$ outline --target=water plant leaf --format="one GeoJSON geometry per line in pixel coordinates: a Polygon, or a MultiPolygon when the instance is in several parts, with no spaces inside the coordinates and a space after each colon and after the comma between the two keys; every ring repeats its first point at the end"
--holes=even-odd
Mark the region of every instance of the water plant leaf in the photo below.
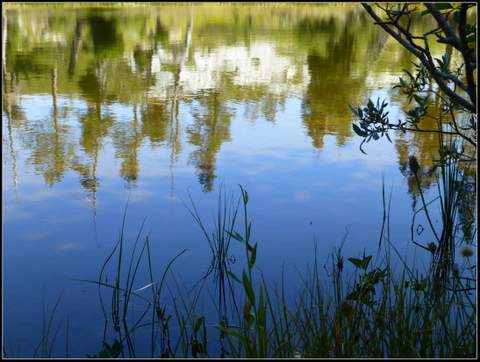
{"type": "Polygon", "coordinates": [[[249,280],[248,276],[244,270],[243,273],[243,285],[249,301],[253,306],[255,303],[255,298],[253,290],[250,279],[249,280]]]}
{"type": "Polygon", "coordinates": [[[147,288],[148,288],[153,285],[158,284],[155,282],[151,283],[150,283],[146,285],[145,286],[138,289],[134,290],[134,292],[138,292],[147,288]]]}
{"type": "Polygon", "coordinates": [[[218,327],[222,333],[236,337],[241,342],[244,347],[244,348],[248,347],[248,342],[246,336],[242,335],[242,334],[231,329],[226,327],[222,322],[218,327]]]}
{"type": "Polygon", "coordinates": [[[240,279],[232,272],[231,271],[227,271],[227,273],[230,277],[236,281],[236,282],[241,283],[240,279]]]}
{"type": "Polygon", "coordinates": [[[251,269],[254,265],[256,260],[257,251],[257,247],[258,243],[255,243],[254,247],[252,249],[252,253],[249,262],[249,266],[251,269]]]}
{"type": "Polygon", "coordinates": [[[364,131],[359,127],[355,124],[352,125],[353,129],[357,135],[363,137],[367,136],[367,133],[364,131]]]}
{"type": "Polygon", "coordinates": [[[361,269],[366,270],[368,267],[369,263],[372,258],[372,256],[370,255],[368,256],[367,256],[362,259],[352,258],[348,258],[349,261],[357,267],[361,269]]]}
{"type": "Polygon", "coordinates": [[[205,317],[203,316],[201,317],[199,317],[196,321],[194,325],[194,331],[195,333],[198,332],[205,320],[205,317]]]}
{"type": "Polygon", "coordinates": [[[235,231],[229,232],[231,231],[226,231],[228,235],[232,237],[234,239],[241,242],[245,242],[244,241],[243,237],[237,232],[235,231]]]}

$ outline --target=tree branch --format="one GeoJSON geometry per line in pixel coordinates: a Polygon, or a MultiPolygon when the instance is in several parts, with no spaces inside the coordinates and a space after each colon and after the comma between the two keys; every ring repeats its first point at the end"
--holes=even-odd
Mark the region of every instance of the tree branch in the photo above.
{"type": "MultiPolygon", "coordinates": [[[[361,4],[369,14],[375,21],[379,25],[406,49],[418,58],[421,62],[429,71],[441,90],[451,99],[472,113],[476,113],[476,106],[475,101],[472,102],[464,98],[448,87],[444,79],[450,80],[457,84],[461,88],[468,89],[468,85],[466,86],[458,80],[456,81],[452,79],[453,76],[445,77],[445,74],[441,72],[436,68],[429,50],[427,39],[423,37],[425,44],[425,49],[414,43],[413,39],[413,35],[408,32],[400,26],[397,19],[396,23],[388,22],[383,21],[375,12],[370,5],[366,3],[361,4]],[[398,33],[393,29],[395,28],[401,33],[398,33]],[[404,38],[400,35],[403,34],[407,39],[404,38]]],[[[432,4],[425,4],[430,12],[430,8],[434,9],[436,16],[432,13],[445,34],[450,38],[452,38],[458,47],[460,41],[448,24],[446,20],[440,12],[432,4]]]]}
{"type": "Polygon", "coordinates": [[[471,101],[474,103],[476,102],[476,85],[474,80],[473,73],[474,68],[470,60],[470,55],[473,51],[473,49],[469,48],[467,39],[466,28],[466,21],[467,11],[468,7],[467,4],[462,4],[460,9],[459,16],[459,32],[461,43],[461,51],[464,61],[467,81],[467,85],[468,89],[466,90],[468,93],[471,101]]]}
{"type": "Polygon", "coordinates": [[[461,50],[461,44],[460,40],[455,33],[444,16],[441,13],[432,3],[424,3],[424,4],[435,19],[444,32],[451,43],[457,50],[461,50]]]}

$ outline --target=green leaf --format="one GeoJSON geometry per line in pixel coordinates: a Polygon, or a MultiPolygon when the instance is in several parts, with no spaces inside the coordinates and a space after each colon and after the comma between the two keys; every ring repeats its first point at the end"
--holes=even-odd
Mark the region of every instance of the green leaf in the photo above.
{"type": "Polygon", "coordinates": [[[240,279],[236,276],[233,272],[227,271],[227,274],[235,280],[236,282],[241,283],[240,279]]]}
{"type": "Polygon", "coordinates": [[[165,313],[164,309],[161,307],[157,307],[156,310],[157,318],[160,319],[164,319],[165,313]]]}
{"type": "Polygon", "coordinates": [[[242,185],[239,185],[239,187],[240,187],[243,200],[243,201],[245,205],[248,203],[248,194],[246,190],[244,189],[242,185]]]}
{"type": "Polygon", "coordinates": [[[111,352],[111,356],[114,357],[118,357],[121,353],[123,349],[123,347],[121,343],[117,340],[115,340],[112,346],[111,352]]]}
{"type": "Polygon", "coordinates": [[[223,332],[225,334],[230,335],[239,339],[244,347],[245,348],[249,347],[248,346],[248,342],[246,337],[238,332],[233,331],[233,330],[228,328],[221,324],[218,327],[222,333],[223,332]]]}
{"type": "Polygon", "coordinates": [[[348,258],[349,261],[357,267],[363,269],[363,264],[361,259],[353,258],[348,258]]]}
{"type": "Polygon", "coordinates": [[[198,332],[198,331],[204,322],[205,318],[203,316],[199,318],[198,318],[195,323],[194,326],[194,332],[198,332]]]}
{"type": "Polygon", "coordinates": [[[467,43],[475,42],[476,40],[476,34],[471,34],[467,36],[466,39],[467,43]]]}
{"type": "Polygon", "coordinates": [[[451,9],[454,7],[449,3],[434,3],[433,6],[439,10],[442,10],[451,9]]]}
{"type": "Polygon", "coordinates": [[[237,232],[235,231],[232,232],[226,231],[228,235],[229,235],[234,239],[241,242],[245,242],[244,241],[243,237],[237,232]]]}
{"type": "Polygon", "coordinates": [[[388,133],[389,132],[385,133],[386,136],[389,142],[392,143],[392,141],[388,133]]]}
{"type": "Polygon", "coordinates": [[[372,256],[370,255],[365,257],[364,258],[363,260],[365,264],[365,268],[366,270],[372,258],[372,256]]]}
{"type": "Polygon", "coordinates": [[[366,270],[372,257],[371,255],[369,256],[367,256],[362,259],[352,258],[348,258],[349,261],[357,267],[361,269],[366,270]]]}
{"type": "Polygon", "coordinates": [[[259,325],[264,326],[266,325],[266,305],[264,301],[263,290],[262,286],[261,285],[259,288],[259,294],[258,313],[258,323],[259,325]]]}
{"type": "Polygon", "coordinates": [[[355,124],[352,124],[353,129],[358,136],[362,137],[366,137],[367,135],[368,134],[355,124]]]}
{"type": "Polygon", "coordinates": [[[254,247],[253,248],[252,254],[249,261],[249,266],[251,269],[254,265],[256,260],[257,248],[258,243],[255,243],[254,247]]]}
{"type": "Polygon", "coordinates": [[[374,104],[373,103],[371,100],[370,98],[367,104],[367,106],[368,110],[372,110],[374,108],[374,104]]]}
{"type": "Polygon", "coordinates": [[[419,96],[415,94],[414,93],[414,98],[419,105],[423,105],[425,102],[425,98],[419,96]]]}
{"type": "Polygon", "coordinates": [[[249,222],[247,226],[246,235],[246,240],[250,240],[251,230],[251,222],[249,222]]]}
{"type": "Polygon", "coordinates": [[[248,277],[248,276],[244,270],[243,272],[243,285],[249,301],[252,305],[255,305],[255,298],[251,282],[248,277]]]}

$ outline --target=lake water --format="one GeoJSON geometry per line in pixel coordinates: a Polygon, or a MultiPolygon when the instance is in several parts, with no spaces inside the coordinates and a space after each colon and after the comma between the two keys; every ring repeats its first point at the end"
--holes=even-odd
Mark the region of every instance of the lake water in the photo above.
{"type": "MultiPolygon", "coordinates": [[[[103,331],[96,287],[76,280],[95,279],[117,240],[127,202],[126,239],[132,243],[145,217],[144,232],[150,234],[157,273],[181,250],[189,249],[174,265],[174,271],[187,286],[203,275],[211,259],[209,248],[188,210],[190,194],[207,226],[213,227],[220,187],[239,196],[239,183],[249,191],[253,238],[259,243],[258,265],[268,280],[279,280],[283,267],[287,281],[294,281],[299,270],[312,261],[314,239],[318,239],[318,256],[324,261],[349,231],[343,251],[347,257],[376,252],[382,217],[382,178],[392,195],[392,237],[400,251],[409,249],[413,198],[418,194],[411,179],[403,175],[411,153],[427,168],[437,145],[435,136],[391,134],[393,143],[384,139],[366,144],[367,156],[358,151],[361,140],[352,130],[353,115],[348,107],[379,97],[388,100],[391,117],[401,117],[408,104],[392,88],[404,69],[412,69],[411,57],[374,25],[359,4],[298,4],[188,5],[168,4],[151,7],[107,8],[31,6],[4,8],[2,27],[3,89],[2,93],[3,271],[3,326],[5,347],[11,355],[31,354],[41,337],[42,302],[49,312],[60,293],[59,324],[69,319],[70,337],[79,341],[70,347],[72,356],[98,352],[103,331]]],[[[242,247],[232,245],[231,257],[238,264],[243,256],[242,247]]]]}

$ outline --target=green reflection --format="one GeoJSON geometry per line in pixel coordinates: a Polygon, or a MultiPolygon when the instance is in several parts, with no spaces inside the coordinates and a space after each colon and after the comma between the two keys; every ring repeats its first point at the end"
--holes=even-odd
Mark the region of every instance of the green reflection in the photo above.
{"type": "MultiPolygon", "coordinates": [[[[322,150],[325,135],[334,135],[340,147],[352,137],[350,104],[356,104],[378,85],[389,87],[402,69],[411,69],[410,56],[374,26],[358,4],[165,4],[151,7],[129,7],[116,9],[82,6],[76,8],[36,6],[13,7],[4,12],[3,32],[4,64],[3,78],[5,86],[2,96],[8,129],[17,128],[25,148],[30,153],[29,160],[49,185],[59,182],[68,170],[78,172],[84,190],[95,193],[100,184],[96,175],[99,157],[106,141],[113,145],[119,164],[118,174],[132,186],[140,177],[141,146],[168,147],[172,166],[184,149],[194,149],[187,157],[194,166],[203,191],[211,191],[217,174],[217,156],[223,144],[233,139],[230,129],[235,116],[254,123],[262,118],[274,124],[277,112],[283,110],[287,99],[294,97],[302,99],[302,122],[314,148],[322,150]],[[47,94],[51,96],[50,115],[48,120],[26,120],[19,96],[47,94]],[[191,107],[192,124],[182,124],[181,107],[191,107]],[[59,97],[82,102],[83,108],[67,105],[59,106],[59,97]],[[233,103],[243,104],[244,114],[236,115],[233,103]],[[128,110],[126,115],[111,110],[119,105],[128,110]]],[[[429,167],[430,155],[439,147],[433,136],[414,135],[412,139],[399,138],[396,145],[401,168],[406,163],[412,145],[420,150],[420,161],[429,167]]],[[[418,23],[423,28],[430,24],[418,23]]]]}

